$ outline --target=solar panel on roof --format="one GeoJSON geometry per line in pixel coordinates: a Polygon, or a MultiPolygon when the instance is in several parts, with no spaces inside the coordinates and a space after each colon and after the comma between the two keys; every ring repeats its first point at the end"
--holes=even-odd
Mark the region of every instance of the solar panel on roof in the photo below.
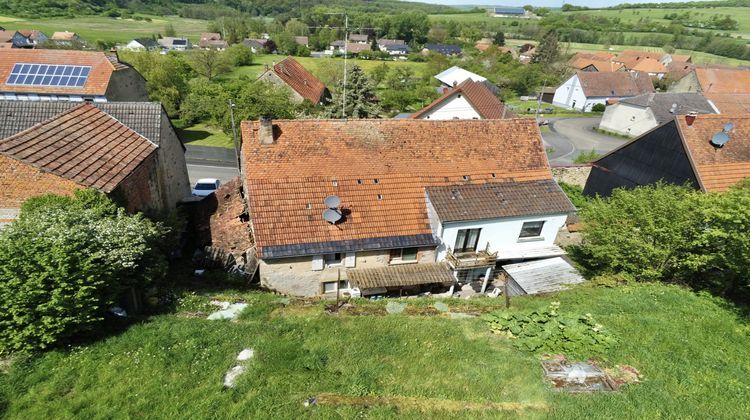
{"type": "Polygon", "coordinates": [[[188,41],[184,40],[175,39],[174,41],[173,39],[173,45],[186,45],[188,41]]]}
{"type": "Polygon", "coordinates": [[[13,66],[11,73],[6,81],[6,84],[13,85],[42,86],[77,87],[83,87],[87,80],[91,70],[90,66],[57,65],[47,64],[34,64],[18,63],[13,66]]]}

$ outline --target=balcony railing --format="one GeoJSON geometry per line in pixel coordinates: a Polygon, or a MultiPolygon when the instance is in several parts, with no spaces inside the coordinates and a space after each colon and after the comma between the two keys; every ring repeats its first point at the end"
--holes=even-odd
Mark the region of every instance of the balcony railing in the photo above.
{"type": "Polygon", "coordinates": [[[497,252],[491,253],[488,249],[484,250],[480,250],[473,252],[453,252],[449,247],[446,257],[446,259],[453,269],[457,270],[478,268],[494,266],[497,260],[497,252]]]}

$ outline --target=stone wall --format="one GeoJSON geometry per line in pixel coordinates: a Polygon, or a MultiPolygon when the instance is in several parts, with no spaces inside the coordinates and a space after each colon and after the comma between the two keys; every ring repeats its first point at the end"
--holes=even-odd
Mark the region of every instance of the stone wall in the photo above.
{"type": "MultiPolygon", "coordinates": [[[[292,295],[309,296],[321,294],[322,290],[322,283],[336,281],[341,274],[341,280],[347,280],[346,268],[343,264],[338,267],[331,267],[316,271],[312,270],[312,256],[288,258],[274,260],[261,260],[259,267],[261,285],[269,289],[282,293],[292,295]]],[[[387,266],[390,262],[390,250],[356,252],[355,269],[387,266]]],[[[436,255],[434,248],[421,248],[418,253],[418,263],[424,263],[435,262],[436,255]]]]}
{"type": "Polygon", "coordinates": [[[145,80],[134,68],[120,69],[113,72],[105,95],[108,101],[117,102],[144,102],[149,100],[145,80]]]}
{"type": "Polygon", "coordinates": [[[154,153],[143,162],[129,175],[120,184],[113,193],[116,197],[121,196],[126,200],[125,207],[128,212],[143,212],[147,214],[152,214],[164,210],[159,180],[157,155],[154,153]]]}
{"type": "Polygon", "coordinates": [[[162,178],[161,183],[161,189],[164,195],[164,207],[167,209],[175,209],[179,201],[191,195],[191,187],[188,174],[185,157],[185,151],[165,111],[162,108],[161,117],[161,129],[159,149],[157,151],[159,158],[159,165],[162,178]]]}
{"type": "Polygon", "coordinates": [[[582,165],[576,166],[572,165],[570,166],[552,167],[552,173],[553,177],[556,182],[564,182],[568,184],[584,187],[591,171],[591,165],[582,165]]]}

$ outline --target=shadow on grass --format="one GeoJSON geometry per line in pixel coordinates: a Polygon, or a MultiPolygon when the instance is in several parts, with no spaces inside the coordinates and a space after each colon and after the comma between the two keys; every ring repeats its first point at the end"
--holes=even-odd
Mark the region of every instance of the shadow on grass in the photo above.
{"type": "Polygon", "coordinates": [[[180,139],[185,143],[189,143],[206,139],[213,134],[205,130],[183,129],[178,129],[177,132],[180,139]]]}

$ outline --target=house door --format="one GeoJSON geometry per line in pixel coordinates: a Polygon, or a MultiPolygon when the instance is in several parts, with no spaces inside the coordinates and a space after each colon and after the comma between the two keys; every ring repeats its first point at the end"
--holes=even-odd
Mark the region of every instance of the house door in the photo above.
{"type": "Polygon", "coordinates": [[[475,229],[462,229],[458,231],[454,248],[454,252],[458,253],[463,252],[476,252],[479,236],[480,236],[481,228],[475,229]]]}

